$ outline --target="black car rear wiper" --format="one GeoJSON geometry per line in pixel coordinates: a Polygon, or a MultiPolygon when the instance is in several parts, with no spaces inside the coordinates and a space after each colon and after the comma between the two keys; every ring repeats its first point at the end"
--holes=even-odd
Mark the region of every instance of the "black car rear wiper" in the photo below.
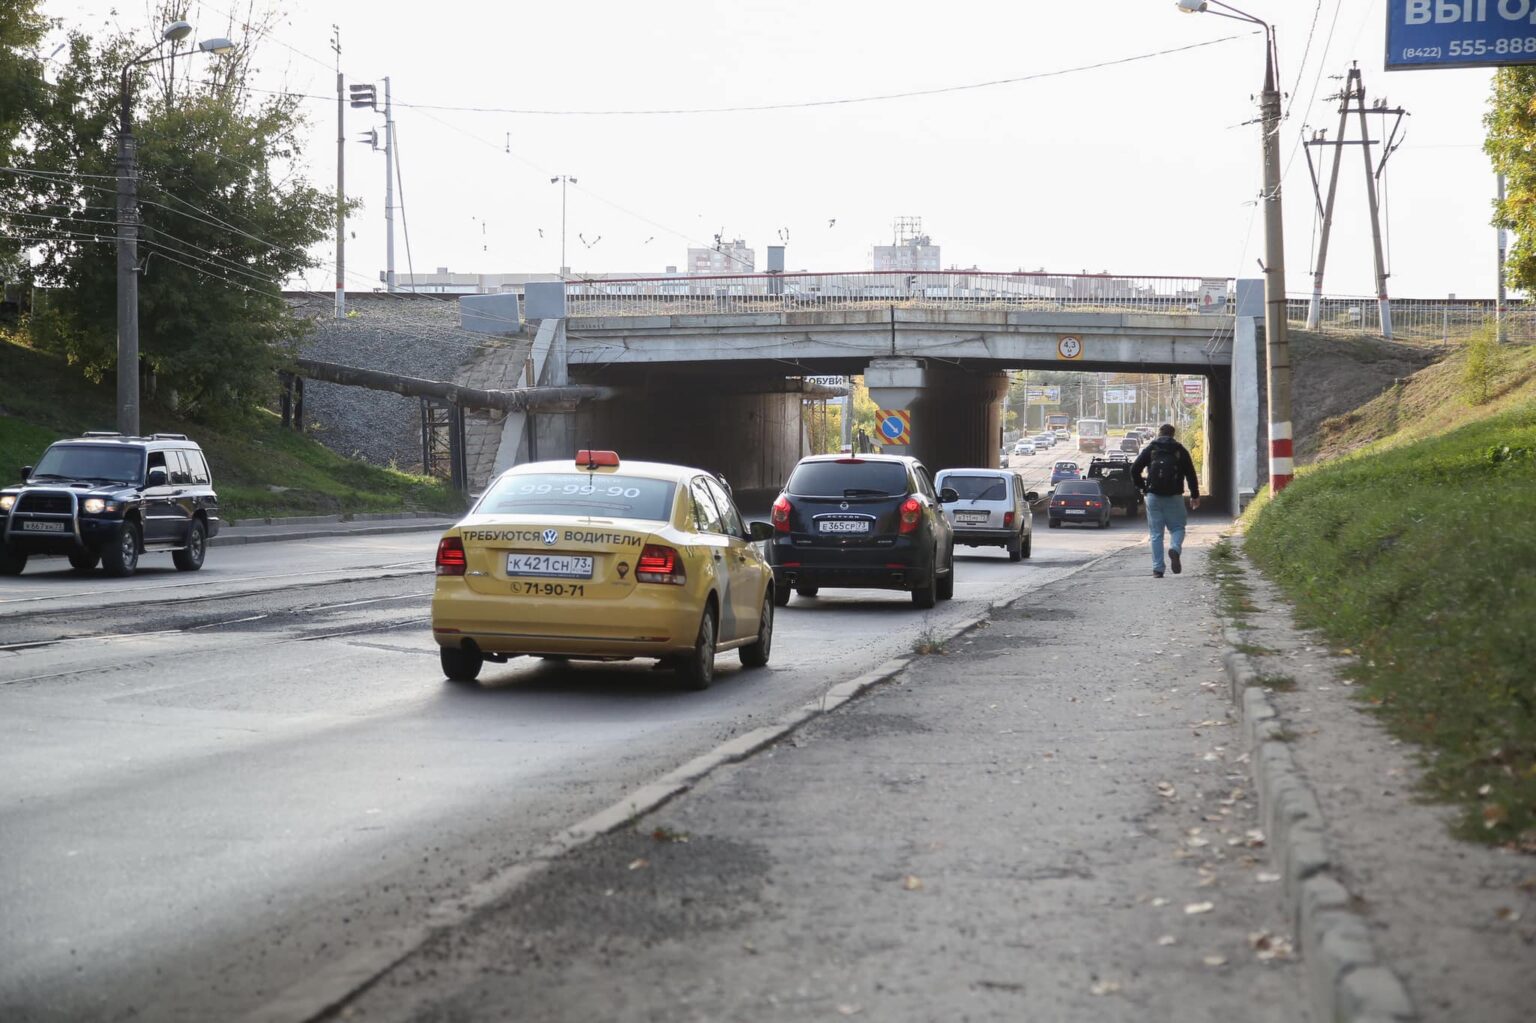
{"type": "Polygon", "coordinates": [[[882,490],[866,488],[844,488],[843,497],[871,496],[882,497],[893,496],[882,490]]]}

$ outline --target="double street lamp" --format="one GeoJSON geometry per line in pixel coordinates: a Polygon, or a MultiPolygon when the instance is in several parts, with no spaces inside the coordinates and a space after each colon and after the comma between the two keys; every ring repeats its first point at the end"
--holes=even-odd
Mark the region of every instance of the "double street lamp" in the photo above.
{"type": "Polygon", "coordinates": [[[1281,109],[1274,28],[1267,22],[1218,0],[1176,0],[1177,7],[1185,13],[1209,13],[1262,26],[1266,40],[1266,67],[1261,99],[1264,185],[1261,197],[1265,213],[1265,320],[1270,451],[1269,468],[1271,494],[1278,494],[1293,477],[1293,446],[1291,416],[1291,367],[1288,352],[1288,335],[1279,144],[1281,109]]]}
{"type": "Polygon", "coordinates": [[[560,269],[559,273],[563,277],[569,277],[569,267],[566,261],[566,193],[567,185],[578,183],[577,177],[561,174],[550,178],[551,183],[560,183],[562,191],[561,248],[560,269]]]}
{"type": "MultiPolygon", "coordinates": [[[[137,241],[138,231],[136,145],[132,135],[132,89],[131,72],[134,67],[173,59],[176,52],[149,57],[166,42],[175,43],[186,39],[194,31],[187,21],[177,21],[165,27],[159,41],[124,64],[120,78],[120,118],[116,169],[117,259],[117,425],[119,432],[130,436],[138,434],[140,417],[137,241]]],[[[223,55],[235,47],[228,38],[217,37],[203,40],[197,44],[196,51],[223,55]]]]}

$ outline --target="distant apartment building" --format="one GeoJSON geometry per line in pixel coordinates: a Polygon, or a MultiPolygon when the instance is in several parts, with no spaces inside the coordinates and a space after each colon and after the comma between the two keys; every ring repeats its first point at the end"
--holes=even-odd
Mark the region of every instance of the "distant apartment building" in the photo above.
{"type": "Polygon", "coordinates": [[[932,242],[931,238],[921,230],[921,218],[903,217],[897,219],[893,226],[893,244],[874,246],[872,252],[872,266],[875,271],[941,271],[940,247],[932,242]]]}
{"type": "Polygon", "coordinates": [[[722,240],[715,248],[689,248],[687,253],[686,272],[692,274],[713,274],[750,273],[755,271],[755,251],[740,238],[727,242],[722,240]]]}

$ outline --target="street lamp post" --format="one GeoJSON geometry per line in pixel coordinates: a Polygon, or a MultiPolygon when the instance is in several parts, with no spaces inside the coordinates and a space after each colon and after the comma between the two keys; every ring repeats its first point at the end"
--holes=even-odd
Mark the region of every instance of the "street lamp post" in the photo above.
{"type": "MultiPolygon", "coordinates": [[[[177,21],[165,27],[159,41],[124,64],[120,77],[120,117],[116,171],[117,256],[117,424],[119,432],[131,436],[139,433],[140,411],[139,379],[138,264],[137,248],[138,232],[136,143],[132,135],[132,106],[131,71],[136,66],[174,59],[175,53],[152,57],[147,56],[166,42],[178,42],[187,38],[193,30],[189,22],[177,21]]],[[[225,38],[213,38],[198,42],[197,51],[220,54],[233,50],[233,43],[225,38]]]]}
{"type": "Polygon", "coordinates": [[[578,183],[578,179],[572,176],[562,174],[550,178],[551,183],[560,182],[562,189],[561,251],[560,266],[560,273],[562,277],[569,276],[569,267],[566,261],[566,189],[568,183],[578,183]]]}
{"type": "Polygon", "coordinates": [[[1206,12],[1262,26],[1266,39],[1266,67],[1261,99],[1264,186],[1261,198],[1264,204],[1266,257],[1263,266],[1265,276],[1267,373],[1270,449],[1269,470],[1271,494],[1278,494],[1293,478],[1293,445],[1291,415],[1292,370],[1289,357],[1279,142],[1281,111],[1274,26],[1219,0],[1175,0],[1179,9],[1186,13],[1206,12]]]}

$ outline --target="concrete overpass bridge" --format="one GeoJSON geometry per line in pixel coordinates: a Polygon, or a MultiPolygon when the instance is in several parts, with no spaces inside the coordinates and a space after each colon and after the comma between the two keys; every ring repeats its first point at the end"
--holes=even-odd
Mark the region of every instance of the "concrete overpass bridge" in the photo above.
{"type": "Polygon", "coordinates": [[[932,468],[997,463],[1007,371],[1018,369],[1201,375],[1207,379],[1207,462],[1202,482],[1216,501],[1234,509],[1260,484],[1261,387],[1256,318],[1262,314],[1262,283],[1192,278],[1140,278],[959,272],[946,274],[756,275],[568,283],[556,293],[529,288],[526,315],[539,320],[540,384],[612,386],[623,397],[510,424],[497,457],[497,467],[586,445],[613,444],[632,457],[658,457],[708,466],[726,475],[740,489],[776,489],[802,453],[804,378],[830,375],[863,376],[878,407],[910,411],[911,445],[887,449],[917,454],[932,468]]]}

